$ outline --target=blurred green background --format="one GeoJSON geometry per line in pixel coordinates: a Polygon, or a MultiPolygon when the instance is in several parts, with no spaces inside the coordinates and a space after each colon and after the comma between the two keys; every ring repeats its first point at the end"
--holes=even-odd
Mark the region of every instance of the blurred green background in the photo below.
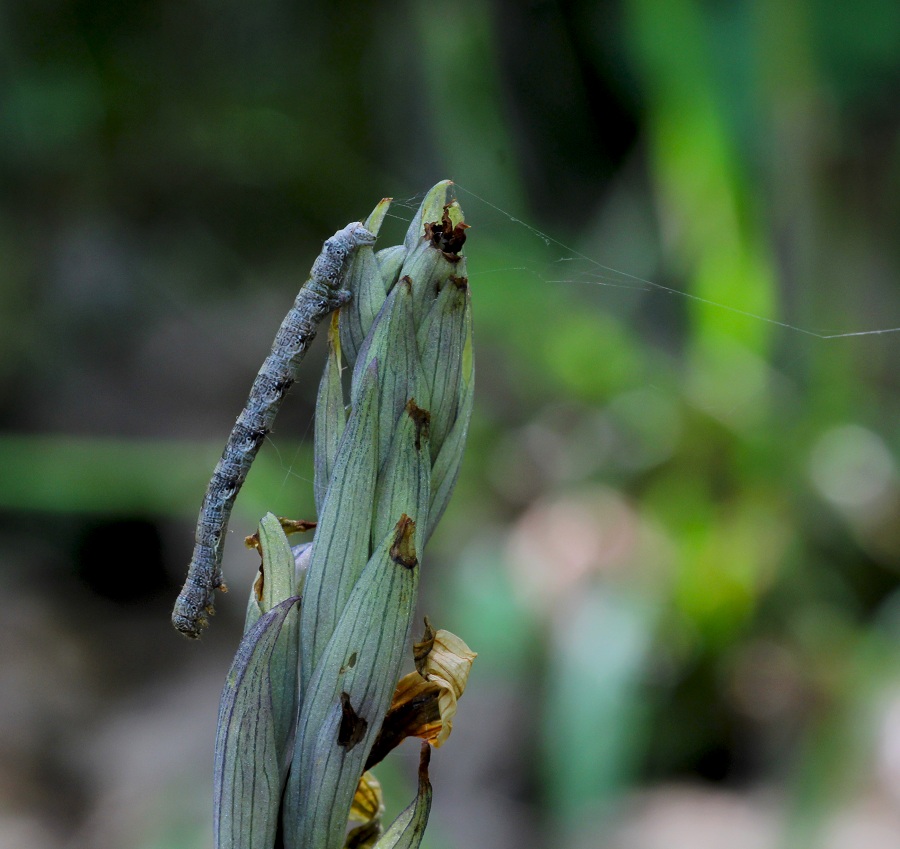
{"type": "MultiPolygon", "coordinates": [[[[239,543],[264,511],[311,517],[311,417],[323,348],[313,352],[238,502],[225,569],[233,590],[199,646],[172,631],[167,617],[188,561],[196,511],[209,474],[277,326],[325,237],[388,195],[396,197],[384,244],[397,243],[420,197],[437,179],[454,178],[471,229],[467,250],[475,311],[478,391],[468,454],[456,495],[428,553],[421,609],[480,652],[449,745],[435,754],[429,847],[605,847],[609,849],[892,849],[900,844],[900,332],[823,338],[900,326],[900,6],[893,0],[514,2],[430,4],[8,0],[0,9],[0,629],[0,845],[22,847],[199,848],[211,845],[211,759],[218,695],[241,629],[244,594],[257,562],[239,543]]],[[[382,771],[391,816],[412,796],[416,747],[408,743],[382,771]]]]}

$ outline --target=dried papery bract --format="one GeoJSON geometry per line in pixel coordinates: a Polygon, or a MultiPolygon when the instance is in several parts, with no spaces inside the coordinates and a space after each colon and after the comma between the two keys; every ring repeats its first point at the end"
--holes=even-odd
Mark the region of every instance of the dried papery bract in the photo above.
{"type": "Polygon", "coordinates": [[[472,664],[477,655],[457,636],[446,630],[434,631],[426,619],[426,632],[423,640],[414,646],[416,669],[400,679],[380,732],[369,755],[366,768],[370,769],[379,763],[393,749],[408,737],[418,737],[437,748],[443,745],[450,736],[459,698],[465,690],[472,664]]]}

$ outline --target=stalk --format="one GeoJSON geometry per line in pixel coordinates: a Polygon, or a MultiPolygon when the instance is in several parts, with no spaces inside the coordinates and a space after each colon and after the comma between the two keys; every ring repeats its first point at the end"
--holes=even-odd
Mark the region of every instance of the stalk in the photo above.
{"type": "MultiPolygon", "coordinates": [[[[247,629],[223,695],[216,762],[216,847],[232,849],[316,849],[418,847],[427,821],[432,793],[427,771],[429,745],[440,746],[446,738],[474,656],[459,638],[429,629],[416,654],[416,671],[399,680],[408,652],[425,545],[449,500],[460,466],[472,406],[474,381],[470,299],[463,248],[467,226],[457,202],[447,198],[450,182],[442,182],[428,192],[401,245],[377,250],[364,244],[351,257],[344,280],[351,297],[331,326],[328,357],[317,400],[315,450],[315,495],[319,516],[313,545],[292,552],[282,529],[293,525],[267,516],[260,528],[261,571],[248,606],[247,629]],[[424,738],[417,798],[386,832],[382,831],[380,791],[374,777],[364,771],[408,735],[424,738]],[[353,368],[347,397],[341,375],[345,363],[353,368]],[[364,824],[347,833],[350,819],[364,824]],[[415,693],[415,710],[409,710],[409,694],[415,693]]],[[[391,201],[380,202],[363,226],[377,237],[391,201]]]]}

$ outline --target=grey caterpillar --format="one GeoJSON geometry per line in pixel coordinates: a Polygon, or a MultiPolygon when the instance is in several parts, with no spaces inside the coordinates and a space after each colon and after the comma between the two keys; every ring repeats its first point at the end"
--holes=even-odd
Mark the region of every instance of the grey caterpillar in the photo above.
{"type": "Polygon", "coordinates": [[[192,638],[198,637],[214,607],[213,598],[216,589],[226,589],[220,569],[227,527],[234,501],[265,438],[269,432],[285,395],[295,380],[300,363],[314,338],[319,324],[328,314],[348,301],[352,295],[341,288],[351,255],[359,246],[375,244],[375,236],[358,222],[352,222],[327,240],[312,267],[309,278],[301,288],[291,309],[285,317],[277,333],[271,350],[254,380],[246,405],[238,417],[214,471],[202,503],[195,534],[195,545],[186,580],[173,609],[172,621],[176,629],[192,638]]]}

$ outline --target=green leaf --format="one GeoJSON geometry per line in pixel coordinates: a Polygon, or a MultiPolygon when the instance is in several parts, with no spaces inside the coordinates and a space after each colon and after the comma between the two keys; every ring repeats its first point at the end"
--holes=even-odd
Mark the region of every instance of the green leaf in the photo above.
{"type": "Polygon", "coordinates": [[[400,271],[407,255],[407,251],[404,245],[399,245],[382,249],[376,253],[382,283],[384,287],[385,294],[389,293],[399,278],[400,271]]]}
{"type": "Polygon", "coordinates": [[[415,543],[415,522],[403,515],[375,551],[358,581],[311,680],[301,711],[294,751],[294,758],[285,798],[284,832],[286,849],[328,849],[342,845],[352,799],[367,758],[392,699],[414,615],[419,572],[415,543]]]}
{"type": "Polygon", "coordinates": [[[300,595],[300,590],[296,585],[296,559],[286,535],[278,518],[269,512],[260,522],[258,527],[261,555],[261,562],[257,575],[252,583],[244,629],[245,633],[266,613],[279,603],[294,595],[300,595]]]}
{"type": "Polygon", "coordinates": [[[375,207],[364,223],[364,227],[376,237],[379,233],[382,225],[391,205],[392,198],[383,198],[375,207]]]}
{"type": "Polygon", "coordinates": [[[431,480],[432,495],[429,513],[428,527],[423,544],[429,539],[446,508],[456,483],[463,457],[474,400],[474,351],[472,343],[472,328],[470,304],[466,306],[466,341],[463,348],[462,361],[461,397],[455,421],[439,452],[432,469],[431,480]]]}
{"type": "Polygon", "coordinates": [[[361,379],[372,362],[377,361],[379,377],[378,449],[379,469],[386,458],[397,422],[410,399],[416,397],[418,405],[428,408],[429,401],[417,345],[413,322],[411,290],[408,281],[401,280],[388,296],[361,350],[354,369],[351,396],[355,399],[361,379]]]}
{"type": "MultiPolygon", "coordinates": [[[[350,362],[355,362],[359,348],[368,332],[384,301],[385,291],[378,261],[371,246],[362,246],[355,251],[347,272],[345,285],[354,297],[340,309],[340,336],[345,355],[350,362]]],[[[365,223],[365,228],[377,236],[392,199],[386,198],[377,205],[365,223]]]]}
{"type": "Polygon", "coordinates": [[[417,332],[417,340],[431,401],[431,445],[432,459],[436,458],[445,439],[456,418],[461,386],[462,355],[466,337],[466,316],[469,304],[468,284],[466,278],[453,278],[440,292],[417,332]]]}
{"type": "Polygon", "coordinates": [[[431,463],[429,445],[430,414],[410,401],[403,413],[397,427],[384,465],[379,473],[375,496],[375,506],[372,530],[373,548],[393,527],[397,517],[404,514],[413,519],[417,527],[426,527],[430,496],[430,483],[431,463]]]}
{"type": "Polygon", "coordinates": [[[291,632],[291,622],[296,622],[296,597],[292,596],[273,607],[245,634],[228,675],[220,703],[215,750],[214,790],[214,836],[216,849],[270,849],[274,844],[280,806],[294,730],[296,687],[296,626],[291,632]]]}
{"type": "Polygon", "coordinates": [[[420,757],[417,798],[395,820],[375,845],[374,849],[419,849],[428,820],[432,801],[432,789],[428,774],[431,747],[423,742],[420,757]]]}
{"type": "Polygon", "coordinates": [[[400,271],[400,280],[410,278],[413,301],[413,312],[417,326],[431,307],[432,302],[438,293],[446,284],[450,277],[459,274],[464,277],[465,269],[459,267],[463,257],[457,257],[452,261],[444,252],[432,245],[431,241],[422,241],[415,250],[408,254],[400,271]]]}
{"type": "Polygon", "coordinates": [[[333,325],[329,334],[329,350],[318,392],[315,413],[314,442],[314,490],[317,513],[321,513],[330,479],[346,423],[346,414],[341,376],[342,364],[341,340],[333,325]]]}
{"type": "Polygon", "coordinates": [[[301,644],[301,677],[304,693],[309,679],[336,626],[352,589],[369,558],[372,515],[376,481],[378,450],[378,380],[377,367],[374,362],[362,378],[359,393],[342,439],[321,513],[308,568],[300,616],[301,644]]]}

